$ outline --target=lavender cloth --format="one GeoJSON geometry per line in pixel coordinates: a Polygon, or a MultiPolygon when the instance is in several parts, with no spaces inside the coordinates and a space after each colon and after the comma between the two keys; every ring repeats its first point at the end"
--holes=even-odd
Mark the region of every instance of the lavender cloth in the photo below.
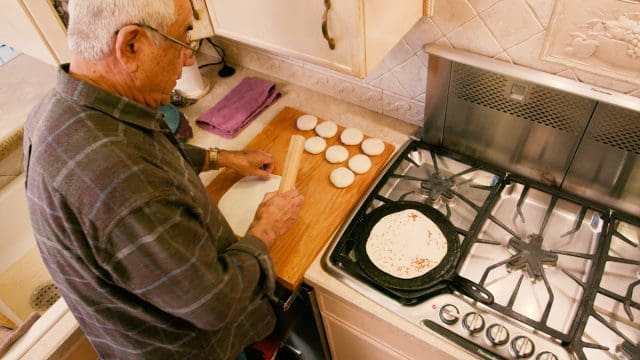
{"type": "Polygon", "coordinates": [[[29,317],[18,329],[12,330],[0,327],[0,358],[9,350],[12,344],[28,331],[31,327],[40,317],[39,313],[33,312],[29,317]]]}
{"type": "Polygon", "coordinates": [[[243,129],[250,124],[253,119],[276,100],[281,96],[280,92],[275,88],[275,84],[250,77],[246,77],[214,106],[198,118],[196,122],[198,125],[211,132],[227,138],[233,138],[243,129]]]}

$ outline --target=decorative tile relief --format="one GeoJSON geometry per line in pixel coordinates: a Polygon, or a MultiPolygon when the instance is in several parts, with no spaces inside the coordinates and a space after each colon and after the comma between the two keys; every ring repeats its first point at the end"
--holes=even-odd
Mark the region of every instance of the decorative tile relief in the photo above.
{"type": "Polygon", "coordinates": [[[383,114],[400,119],[415,125],[422,126],[424,122],[424,103],[404,98],[390,93],[384,92],[383,95],[383,114]]]}
{"type": "Polygon", "coordinates": [[[497,55],[503,51],[483,22],[478,16],[472,20],[449,34],[446,37],[455,48],[466,50],[487,56],[492,57],[497,55]]]}
{"type": "Polygon", "coordinates": [[[440,31],[445,35],[456,29],[476,16],[476,13],[467,0],[441,0],[435,2],[433,21],[440,31]]]}
{"type": "Polygon", "coordinates": [[[383,90],[353,81],[340,81],[335,79],[332,89],[334,90],[326,93],[333,96],[375,111],[380,111],[383,95],[383,90]]]}
{"type": "Polygon", "coordinates": [[[553,61],[606,77],[629,81],[640,84],[640,3],[636,1],[622,0],[556,0],[553,16],[548,31],[543,53],[544,60],[553,61]]]}
{"type": "Polygon", "coordinates": [[[480,16],[503,49],[507,49],[528,39],[535,34],[543,30],[535,15],[525,2],[524,0],[501,0],[488,9],[480,14],[480,16]]]}

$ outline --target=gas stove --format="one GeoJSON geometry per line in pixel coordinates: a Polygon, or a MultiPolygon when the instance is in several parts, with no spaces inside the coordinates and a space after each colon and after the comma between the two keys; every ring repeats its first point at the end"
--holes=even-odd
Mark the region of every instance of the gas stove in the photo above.
{"type": "Polygon", "coordinates": [[[430,53],[428,97],[423,134],[403,146],[336,236],[325,257],[324,266],[342,282],[424,330],[436,332],[480,358],[495,359],[527,358],[543,360],[562,359],[640,359],[640,190],[636,184],[640,182],[640,105],[624,97],[617,103],[597,93],[587,98],[584,86],[538,74],[539,80],[523,69],[449,49],[431,47],[430,53]],[[471,299],[449,282],[409,291],[386,287],[361,267],[355,249],[365,216],[382,205],[406,201],[425,203],[442,213],[455,227],[462,252],[455,273],[490,291],[494,302],[483,304],[471,299]],[[633,133],[620,140],[610,135],[605,145],[599,140],[600,123],[609,119],[598,114],[612,114],[611,107],[630,119],[622,128],[633,133]],[[607,168],[618,170],[608,175],[602,174],[607,168]],[[596,173],[585,161],[596,165],[596,173]],[[569,114],[565,107],[575,108],[569,114]]]}

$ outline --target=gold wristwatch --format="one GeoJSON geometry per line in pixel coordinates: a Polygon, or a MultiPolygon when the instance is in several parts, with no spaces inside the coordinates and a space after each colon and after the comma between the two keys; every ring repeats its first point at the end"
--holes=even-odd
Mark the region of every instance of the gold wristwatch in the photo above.
{"type": "Polygon", "coordinates": [[[219,155],[219,154],[222,150],[217,147],[212,147],[214,148],[209,148],[208,153],[208,159],[209,169],[211,170],[215,170],[219,169],[218,159],[219,155]]]}

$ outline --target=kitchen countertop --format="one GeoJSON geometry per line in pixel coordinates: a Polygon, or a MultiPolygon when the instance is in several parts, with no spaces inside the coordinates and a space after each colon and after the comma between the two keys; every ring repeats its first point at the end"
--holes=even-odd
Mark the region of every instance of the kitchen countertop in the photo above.
{"type": "MultiPolygon", "coordinates": [[[[408,140],[408,135],[415,130],[416,126],[399,120],[282,80],[244,68],[237,68],[236,74],[229,78],[218,78],[217,67],[202,69],[203,76],[212,82],[212,90],[196,104],[182,110],[190,120],[195,135],[188,143],[205,147],[217,146],[224,149],[242,149],[286,106],[292,107],[326,120],[331,120],[345,127],[356,127],[362,130],[366,135],[378,137],[392,144],[398,149],[408,140]],[[211,107],[247,75],[274,82],[282,94],[281,98],[262,113],[234,139],[226,139],[208,132],[195,125],[195,119],[211,107]]],[[[411,335],[433,345],[459,359],[473,359],[471,355],[427,330],[411,323],[380,306],[337,280],[323,269],[321,264],[329,242],[316,258],[305,274],[304,281],[312,286],[321,288],[343,299],[392,324],[411,335]]],[[[201,178],[207,186],[216,175],[217,170],[201,174],[201,178]]]]}
{"type": "MultiPolygon", "coordinates": [[[[378,137],[398,148],[408,139],[408,134],[415,130],[416,126],[399,120],[326,95],[311,90],[249,69],[237,67],[236,74],[228,78],[219,78],[217,74],[218,66],[201,69],[202,76],[211,82],[212,90],[195,104],[181,110],[188,117],[195,136],[187,142],[202,147],[211,147],[216,146],[222,149],[233,150],[243,149],[284,107],[288,106],[316,116],[325,120],[331,120],[345,127],[357,127],[367,135],[378,137]],[[260,79],[274,82],[277,89],[282,93],[282,97],[256,117],[252,123],[233,139],[227,139],[211,133],[195,125],[196,118],[209,109],[243,79],[248,76],[253,76],[260,79]]],[[[215,176],[218,171],[210,171],[202,174],[201,178],[207,186],[215,176]]]]}

